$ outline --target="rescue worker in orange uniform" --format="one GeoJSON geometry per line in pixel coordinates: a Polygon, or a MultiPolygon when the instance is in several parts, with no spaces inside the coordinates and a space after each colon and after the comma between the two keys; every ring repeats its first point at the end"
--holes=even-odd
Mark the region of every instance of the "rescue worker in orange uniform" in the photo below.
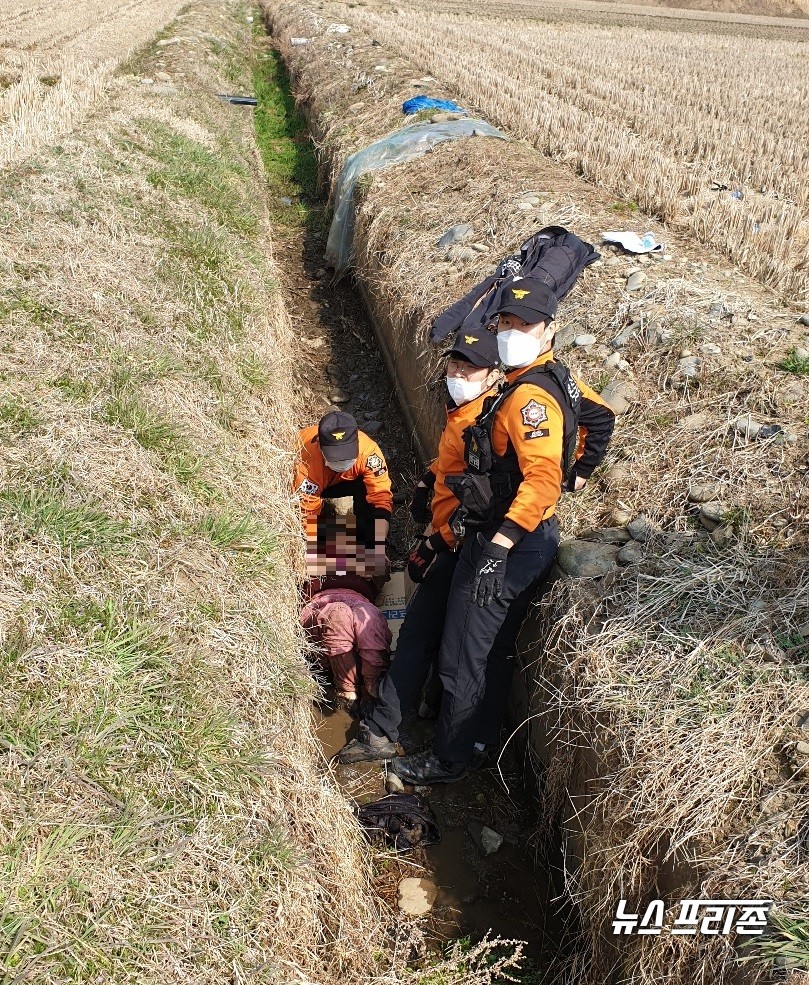
{"type": "Polygon", "coordinates": [[[491,332],[481,332],[479,336],[459,335],[449,353],[446,368],[446,384],[448,393],[446,425],[439,440],[437,457],[419,482],[411,509],[415,519],[429,520],[428,498],[419,496],[418,489],[433,490],[432,519],[421,541],[408,557],[408,574],[418,587],[408,606],[398,637],[395,659],[380,684],[377,704],[366,715],[357,738],[348,743],[339,754],[339,762],[346,763],[382,758],[378,753],[385,752],[390,759],[395,753],[402,718],[414,705],[436,660],[442,636],[448,595],[457,558],[455,537],[448,522],[458,506],[458,500],[444,482],[446,474],[464,469],[463,430],[479,416],[485,398],[500,380],[496,339],[491,332]],[[369,735],[386,735],[385,745],[371,750],[365,737],[369,735]]]}
{"type": "Polygon", "coordinates": [[[316,424],[300,431],[301,455],[296,467],[293,489],[300,499],[310,557],[318,534],[318,521],[325,498],[353,497],[359,538],[383,557],[393,506],[391,483],[385,458],[375,441],[359,429],[353,416],[344,412],[329,412],[316,424]]]}
{"type": "MultiPolygon", "coordinates": [[[[475,766],[475,744],[483,726],[480,713],[493,714],[485,699],[491,649],[505,621],[521,622],[538,584],[546,577],[559,546],[555,506],[564,488],[582,488],[595,467],[602,461],[614,426],[614,415],[607,403],[554,360],[552,347],[557,301],[545,283],[525,277],[506,288],[496,319],[498,352],[507,369],[506,384],[465,436],[465,472],[445,479],[460,499],[465,536],[451,582],[439,659],[443,696],[433,750],[413,756],[392,758],[391,768],[405,783],[422,784],[457,781],[475,766]]],[[[386,739],[370,732],[367,745],[387,754],[386,739]]]]}

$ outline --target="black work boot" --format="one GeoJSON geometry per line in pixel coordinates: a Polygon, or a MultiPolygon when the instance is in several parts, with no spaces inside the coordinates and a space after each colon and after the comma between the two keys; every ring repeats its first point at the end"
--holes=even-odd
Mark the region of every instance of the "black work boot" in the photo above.
{"type": "Polygon", "coordinates": [[[365,722],[361,722],[357,736],[343,747],[337,755],[337,762],[341,764],[349,764],[370,761],[388,761],[397,755],[396,745],[385,736],[380,737],[374,734],[365,722]]]}
{"type": "Polygon", "coordinates": [[[393,758],[390,768],[403,782],[418,786],[436,783],[445,783],[452,782],[462,779],[470,770],[470,765],[465,763],[449,762],[441,760],[431,749],[421,753],[409,756],[393,758]]]}

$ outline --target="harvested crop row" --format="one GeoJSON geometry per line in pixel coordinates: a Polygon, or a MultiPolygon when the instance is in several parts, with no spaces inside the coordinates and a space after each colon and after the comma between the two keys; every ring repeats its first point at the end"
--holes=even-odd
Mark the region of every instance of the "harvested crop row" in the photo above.
{"type": "MultiPolygon", "coordinates": [[[[517,689],[518,736],[544,773],[546,820],[561,820],[565,831],[568,894],[581,908],[583,935],[566,980],[600,984],[611,977],[637,985],[707,981],[763,982],[786,939],[776,931],[757,961],[739,968],[733,938],[674,936],[624,938],[613,947],[609,922],[621,897],[639,905],[661,894],[670,928],[682,898],[747,896],[778,899],[782,922],[806,929],[803,902],[809,894],[809,877],[799,820],[807,793],[806,743],[798,725],[809,706],[809,691],[801,665],[809,642],[809,581],[806,570],[807,505],[805,483],[809,397],[795,354],[806,334],[770,292],[651,220],[649,227],[669,245],[665,258],[633,259],[607,251],[561,306],[556,348],[578,373],[622,399],[612,451],[596,487],[561,506],[562,528],[581,542],[563,551],[615,558],[620,544],[601,542],[598,528],[608,526],[627,552],[602,580],[564,578],[521,636],[522,687],[517,689]],[[773,442],[752,440],[747,420],[781,426],[773,442]],[[715,496],[716,528],[699,500],[715,496]],[[628,275],[641,274],[639,289],[628,291],[628,275]]],[[[445,144],[420,159],[363,177],[356,204],[355,269],[417,430],[428,445],[437,435],[442,410],[425,385],[435,374],[437,358],[425,343],[429,322],[532,232],[558,222],[594,243],[616,220],[605,195],[526,146],[474,138],[445,144]],[[471,224],[470,244],[443,249],[437,240],[455,224],[471,224]]],[[[273,27],[326,161],[336,174],[348,155],[402,125],[401,102],[430,81],[397,51],[372,43],[343,5],[268,2],[273,27]],[[342,35],[327,32],[338,21],[350,28],[342,35]]],[[[447,96],[440,84],[430,83],[431,95],[447,96]]]]}
{"type": "Polygon", "coordinates": [[[437,13],[412,7],[359,10],[355,20],[374,36],[428,70],[491,118],[553,157],[574,165],[583,176],[636,203],[645,212],[693,230],[703,241],[717,246],[749,272],[796,302],[809,294],[809,280],[805,260],[809,246],[809,92],[796,81],[808,56],[804,43],[667,32],[529,21],[502,23],[483,15],[437,13]],[[721,192],[709,191],[712,181],[727,187],[721,192]],[[464,59],[450,56],[464,50],[464,59]]]}
{"type": "Polygon", "coordinates": [[[172,19],[182,5],[178,0],[120,0],[116,3],[93,2],[70,6],[36,3],[23,9],[16,3],[10,3],[0,3],[0,14],[4,27],[5,42],[0,52],[0,166],[23,158],[41,146],[51,144],[70,131],[109,88],[116,67],[172,19]]]}

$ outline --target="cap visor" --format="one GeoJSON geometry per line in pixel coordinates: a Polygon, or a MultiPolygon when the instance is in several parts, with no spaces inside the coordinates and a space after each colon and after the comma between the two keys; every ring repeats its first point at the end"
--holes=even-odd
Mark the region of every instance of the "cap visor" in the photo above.
{"type": "Polygon", "coordinates": [[[337,445],[321,446],[324,459],[328,465],[331,462],[343,462],[348,460],[357,458],[359,451],[358,442],[345,442],[347,443],[337,445]]]}
{"type": "Polygon", "coordinates": [[[480,355],[467,350],[453,349],[448,352],[447,356],[456,356],[478,368],[488,368],[497,364],[495,363],[489,363],[480,355]]]}
{"type": "Polygon", "coordinates": [[[497,313],[498,315],[505,314],[513,314],[521,318],[528,324],[536,324],[542,321],[547,322],[552,320],[552,316],[534,309],[515,304],[508,305],[500,309],[497,313]]]}

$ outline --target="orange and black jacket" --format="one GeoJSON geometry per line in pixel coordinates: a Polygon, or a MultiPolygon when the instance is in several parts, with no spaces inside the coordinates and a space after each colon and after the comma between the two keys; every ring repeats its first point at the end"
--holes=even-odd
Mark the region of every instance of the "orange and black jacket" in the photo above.
{"type": "Polygon", "coordinates": [[[393,502],[390,477],[385,459],[378,445],[366,434],[360,430],[358,434],[359,454],[353,466],[345,472],[339,473],[332,470],[326,463],[319,444],[317,424],[300,431],[301,454],[296,469],[293,490],[299,495],[306,531],[314,534],[318,517],[322,508],[322,493],[329,487],[345,481],[361,479],[365,487],[366,497],[375,517],[389,520],[392,514],[393,502]]]}
{"type": "Polygon", "coordinates": [[[446,486],[444,479],[446,475],[460,473],[466,469],[463,432],[469,425],[473,424],[483,408],[483,401],[494,391],[490,389],[471,401],[460,406],[450,405],[447,409],[447,421],[438,443],[437,458],[429,465],[429,470],[434,476],[433,497],[431,505],[433,531],[440,534],[448,547],[452,548],[455,544],[455,538],[449,525],[450,518],[459,506],[459,501],[453,492],[446,486]]]}
{"type": "MultiPolygon", "coordinates": [[[[564,421],[562,408],[546,389],[532,383],[523,383],[514,390],[497,410],[492,428],[492,443],[495,453],[502,456],[511,448],[516,455],[522,478],[499,531],[516,543],[525,533],[534,531],[541,522],[553,515],[561,494],[564,421]]],[[[608,404],[594,391],[574,376],[582,394],[579,422],[579,444],[577,449],[575,470],[576,476],[587,479],[603,460],[614,428],[615,416],[608,404]]],[[[531,365],[512,370],[506,376],[511,383],[530,369],[554,358],[550,351],[541,355],[531,365]]]]}

